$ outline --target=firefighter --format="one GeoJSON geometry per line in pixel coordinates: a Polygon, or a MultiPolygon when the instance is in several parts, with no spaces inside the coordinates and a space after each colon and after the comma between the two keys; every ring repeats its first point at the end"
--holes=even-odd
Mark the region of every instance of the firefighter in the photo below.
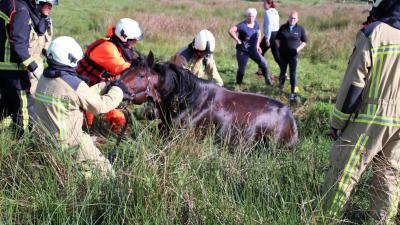
{"type": "Polygon", "coordinates": [[[39,79],[43,72],[44,68],[42,57],[43,52],[45,55],[52,38],[53,31],[52,22],[50,15],[53,6],[58,4],[58,0],[35,0],[35,2],[39,12],[39,15],[34,15],[39,22],[38,23],[39,25],[37,31],[31,30],[29,41],[29,53],[33,58],[38,65],[38,67],[34,72],[29,72],[31,85],[31,94],[33,94],[37,84],[38,79],[39,79]]]}
{"type": "MultiPolygon", "coordinates": [[[[131,66],[131,63],[137,56],[133,50],[134,46],[140,41],[143,40],[143,32],[136,20],[128,18],[123,18],[116,22],[116,25],[109,28],[106,37],[101,39],[97,40],[88,46],[83,59],[78,64],[77,69],[77,73],[81,75],[89,78],[89,87],[102,81],[112,80],[131,66]]],[[[111,128],[116,134],[120,131],[126,121],[126,120],[123,116],[124,114],[117,109],[115,109],[106,114],[105,119],[111,124],[111,128]]],[[[94,118],[92,114],[86,112],[87,124],[90,128],[94,118]]]]}
{"type": "Polygon", "coordinates": [[[212,54],[215,48],[215,40],[213,35],[209,30],[204,29],[197,33],[193,41],[186,47],[180,50],[171,58],[170,62],[189,70],[195,75],[200,78],[204,78],[208,77],[209,80],[213,80],[218,86],[223,86],[223,81],[217,69],[217,67],[212,54]]]}
{"type": "Polygon", "coordinates": [[[0,2],[0,11],[2,15],[0,18],[0,68],[1,72],[0,79],[0,121],[10,116],[17,135],[21,136],[27,129],[31,123],[30,116],[32,113],[32,99],[30,91],[31,86],[28,72],[33,73],[39,73],[39,69],[38,62],[31,55],[29,47],[29,41],[31,37],[45,31],[46,24],[45,20],[42,20],[37,5],[38,1],[28,0],[4,0],[0,2]]]}
{"type": "Polygon", "coordinates": [[[111,87],[106,87],[106,82],[101,82],[89,88],[89,87],[76,73],[75,68],[78,62],[83,56],[82,50],[78,43],[71,37],[62,36],[55,39],[51,42],[48,51],[48,66],[39,80],[35,95],[35,113],[37,125],[44,133],[49,134],[51,140],[55,140],[59,145],[61,150],[67,154],[71,154],[86,178],[91,178],[94,171],[99,171],[101,175],[108,176],[114,173],[109,162],[95,146],[90,136],[82,130],[83,116],[82,110],[90,112],[94,114],[105,113],[115,108],[120,104],[122,100],[131,100],[131,96],[125,85],[121,82],[113,82],[111,87]],[[105,92],[102,96],[99,94],[105,92]]]}
{"type": "Polygon", "coordinates": [[[372,197],[370,206],[372,215],[382,223],[393,224],[397,212],[400,157],[400,67],[400,2],[396,0],[374,0],[372,4],[370,14],[377,20],[359,31],[356,38],[354,50],[351,56],[337,96],[336,104],[333,110],[330,135],[336,140],[330,152],[330,168],[326,175],[323,190],[324,194],[323,209],[327,220],[333,219],[338,213],[349,198],[351,192],[368,165],[372,164],[373,175],[371,185],[371,193],[372,197]]]}

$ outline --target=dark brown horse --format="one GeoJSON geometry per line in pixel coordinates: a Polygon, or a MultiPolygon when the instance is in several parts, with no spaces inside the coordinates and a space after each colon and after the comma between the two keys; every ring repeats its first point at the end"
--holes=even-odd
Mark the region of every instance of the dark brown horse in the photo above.
{"type": "Polygon", "coordinates": [[[170,63],[153,64],[154,60],[154,55],[150,53],[145,64],[137,68],[137,72],[145,74],[149,77],[149,82],[150,88],[155,88],[157,93],[153,94],[153,99],[156,103],[158,115],[161,120],[161,125],[168,130],[169,127],[174,126],[180,128],[206,128],[214,126],[217,130],[218,137],[225,141],[227,137],[229,143],[236,143],[238,139],[253,141],[258,141],[270,137],[278,142],[285,144],[287,147],[291,148],[298,142],[298,135],[296,123],[290,108],[277,100],[259,94],[240,92],[234,92],[218,86],[211,82],[200,79],[187,70],[170,63]]]}

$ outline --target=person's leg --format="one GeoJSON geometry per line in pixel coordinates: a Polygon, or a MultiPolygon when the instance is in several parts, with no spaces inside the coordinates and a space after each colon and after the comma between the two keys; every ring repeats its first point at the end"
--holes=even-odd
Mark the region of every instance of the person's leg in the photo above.
{"type": "Polygon", "coordinates": [[[16,90],[17,98],[14,105],[14,113],[13,119],[15,123],[18,132],[22,132],[21,135],[26,131],[27,131],[32,127],[33,109],[33,100],[31,95],[29,91],[30,87],[30,82],[28,76],[13,81],[13,85],[16,90]]]}
{"type": "Polygon", "coordinates": [[[262,71],[262,73],[265,79],[265,83],[268,85],[271,85],[272,83],[272,81],[269,74],[268,73],[267,62],[263,56],[258,52],[257,51],[256,49],[251,49],[253,50],[249,50],[249,57],[255,62],[256,62],[261,69],[262,71]]]}
{"type": "Polygon", "coordinates": [[[243,79],[248,60],[248,53],[241,51],[237,50],[236,53],[236,57],[238,65],[238,67],[236,81],[237,84],[242,84],[243,79]]]}
{"type": "MultiPolygon", "coordinates": [[[[373,175],[371,183],[373,187],[371,191],[372,197],[370,206],[370,210],[374,217],[388,224],[394,224],[394,220],[397,214],[399,199],[398,186],[399,188],[399,182],[400,142],[400,134],[399,130],[392,139],[374,159],[373,164],[373,175]]],[[[385,144],[385,139],[381,141],[385,144]]]]}
{"type": "Polygon", "coordinates": [[[273,32],[271,33],[270,44],[271,52],[275,61],[278,65],[279,67],[280,63],[280,56],[277,44],[276,43],[276,38],[277,32],[273,32]]]}
{"type": "Polygon", "coordinates": [[[262,38],[262,40],[260,44],[261,50],[262,50],[261,55],[264,56],[266,52],[267,52],[270,47],[266,45],[265,36],[262,38]]]}
{"type": "Polygon", "coordinates": [[[10,79],[0,78],[0,121],[1,121],[7,117],[10,116],[11,113],[9,109],[9,105],[8,101],[9,101],[11,97],[8,95],[10,95],[14,92],[11,87],[9,80],[10,79]]]}
{"type": "Polygon", "coordinates": [[[282,89],[284,85],[286,78],[286,72],[288,64],[288,59],[287,61],[286,57],[282,57],[280,58],[280,62],[279,67],[280,67],[279,84],[279,88],[282,89]]]}
{"type": "Polygon", "coordinates": [[[297,56],[293,56],[295,57],[291,57],[288,62],[289,64],[290,81],[291,87],[291,92],[292,94],[295,93],[296,81],[296,72],[298,59],[297,56]]]}
{"type": "MultiPolygon", "coordinates": [[[[260,42],[260,47],[262,51],[261,54],[264,58],[266,52],[267,52],[270,47],[271,46],[267,46],[265,39],[265,35],[262,39],[261,44],[260,42]]],[[[258,75],[262,75],[262,69],[259,65],[258,70],[256,73],[258,75]]]]}
{"type": "Polygon", "coordinates": [[[333,146],[330,153],[330,166],[328,171],[325,176],[325,180],[322,189],[322,217],[326,222],[330,221],[336,217],[346,203],[354,187],[357,183],[361,175],[376,154],[379,144],[373,140],[375,137],[370,138],[369,134],[364,133],[360,133],[360,131],[365,131],[366,127],[362,125],[350,123],[333,146]]]}
{"type": "Polygon", "coordinates": [[[115,176],[115,173],[110,162],[100,151],[94,144],[90,136],[86,133],[82,133],[82,137],[80,139],[81,142],[77,151],[73,156],[78,165],[86,179],[92,178],[94,172],[98,172],[103,177],[109,178],[115,176]]]}

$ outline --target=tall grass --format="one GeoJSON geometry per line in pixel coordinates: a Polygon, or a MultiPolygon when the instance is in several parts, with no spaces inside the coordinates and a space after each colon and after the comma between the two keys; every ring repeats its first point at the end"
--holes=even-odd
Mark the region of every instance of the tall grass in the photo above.
{"type": "MultiPolygon", "coordinates": [[[[300,22],[306,29],[309,39],[298,66],[298,75],[301,103],[290,105],[298,122],[300,141],[295,151],[288,151],[272,144],[266,147],[261,145],[234,148],[214,142],[212,129],[203,136],[192,130],[185,131],[174,130],[170,138],[159,138],[156,123],[136,120],[118,149],[118,157],[113,167],[117,175],[115,179],[96,178],[89,182],[85,181],[68,154],[34,136],[27,136],[20,140],[15,139],[9,129],[2,129],[0,135],[0,224],[7,224],[297,224],[322,224],[319,216],[320,188],[328,162],[328,153],[332,142],[323,135],[328,130],[331,105],[351,51],[355,35],[365,17],[363,4],[330,4],[319,1],[310,1],[306,4],[299,1],[281,1],[278,5],[282,24],[291,10],[297,10],[300,14],[300,22]]],[[[205,27],[214,33],[217,43],[215,57],[220,72],[227,88],[233,89],[236,70],[234,43],[227,34],[228,28],[242,20],[244,10],[248,7],[256,7],[259,12],[258,21],[262,23],[262,3],[235,0],[131,1],[120,0],[108,1],[97,0],[87,1],[67,0],[54,8],[53,15],[56,36],[67,35],[77,38],[83,47],[98,38],[103,36],[109,26],[122,17],[130,17],[138,20],[145,32],[145,40],[136,47],[144,53],[153,50],[160,59],[167,59],[179,49],[191,42],[195,33],[205,27]]],[[[275,87],[265,87],[255,78],[256,64],[249,63],[242,90],[269,95],[288,104],[286,93],[275,87]]],[[[368,208],[368,201],[366,176],[361,182],[352,204],[362,209],[368,208]]],[[[373,224],[373,220],[351,210],[346,213],[347,222],[362,224],[373,224]]],[[[100,148],[107,156],[115,144],[115,137],[110,135],[100,148]]],[[[279,71],[268,52],[267,56],[271,73],[276,75],[279,71]]]]}

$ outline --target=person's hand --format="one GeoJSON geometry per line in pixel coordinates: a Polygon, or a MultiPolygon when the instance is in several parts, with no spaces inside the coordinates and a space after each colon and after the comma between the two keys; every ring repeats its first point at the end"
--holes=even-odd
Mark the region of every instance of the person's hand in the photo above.
{"type": "Polygon", "coordinates": [[[240,45],[243,43],[239,40],[237,40],[237,44],[240,45]]]}
{"type": "Polygon", "coordinates": [[[34,61],[32,61],[27,67],[28,71],[33,72],[38,68],[38,66],[36,62],[34,61]]]}
{"type": "Polygon", "coordinates": [[[112,81],[110,84],[110,86],[116,86],[120,88],[122,90],[123,94],[123,100],[126,101],[133,101],[134,97],[134,95],[130,92],[129,91],[126,85],[120,80],[115,80],[117,81],[112,81]]]}
{"type": "Polygon", "coordinates": [[[265,40],[266,46],[266,47],[270,47],[270,41],[269,40],[265,40]]]}
{"type": "Polygon", "coordinates": [[[331,139],[336,141],[338,138],[338,130],[332,127],[331,127],[330,131],[326,134],[330,139],[331,137],[331,139]]]}
{"type": "Polygon", "coordinates": [[[262,50],[260,46],[257,46],[257,52],[261,54],[262,52],[262,50]]]}

